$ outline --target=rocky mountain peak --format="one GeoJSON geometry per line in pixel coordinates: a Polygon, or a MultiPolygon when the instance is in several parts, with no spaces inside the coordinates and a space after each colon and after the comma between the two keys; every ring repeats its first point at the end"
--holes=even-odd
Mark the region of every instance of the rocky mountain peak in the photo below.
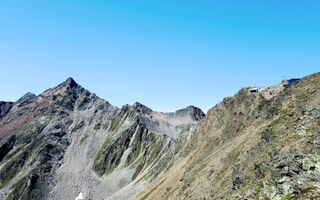
{"type": "Polygon", "coordinates": [[[60,91],[67,90],[71,90],[75,88],[80,87],[73,78],[70,77],[66,79],[66,80],[55,87],[51,89],[48,90],[51,90],[60,91]]]}
{"type": "Polygon", "coordinates": [[[18,103],[20,107],[26,105],[35,101],[36,97],[36,95],[30,92],[29,92],[25,94],[15,103],[18,103]]]}
{"type": "Polygon", "coordinates": [[[24,101],[30,99],[31,99],[35,97],[36,97],[36,95],[30,92],[29,92],[25,94],[17,101],[20,102],[24,101]]]}
{"type": "Polygon", "coordinates": [[[67,78],[64,82],[63,82],[56,87],[60,89],[63,88],[72,89],[77,87],[78,86],[79,86],[76,82],[72,77],[67,78]]]}
{"type": "Polygon", "coordinates": [[[78,84],[76,82],[72,77],[68,77],[64,83],[66,85],[70,87],[71,88],[78,86],[78,84]]]}
{"type": "Polygon", "coordinates": [[[201,120],[205,115],[205,114],[200,108],[190,105],[192,106],[189,106],[185,108],[175,111],[176,114],[179,115],[191,115],[192,118],[197,121],[201,120]]]}
{"type": "Polygon", "coordinates": [[[70,94],[80,93],[85,90],[85,89],[81,87],[81,86],[76,83],[73,78],[70,77],[66,79],[66,80],[55,87],[51,88],[47,90],[39,96],[55,96],[59,95],[64,96],[70,96],[70,94]]]}
{"type": "Polygon", "coordinates": [[[148,114],[152,112],[152,110],[144,105],[138,102],[135,102],[132,107],[132,108],[138,112],[139,113],[148,114]]]}

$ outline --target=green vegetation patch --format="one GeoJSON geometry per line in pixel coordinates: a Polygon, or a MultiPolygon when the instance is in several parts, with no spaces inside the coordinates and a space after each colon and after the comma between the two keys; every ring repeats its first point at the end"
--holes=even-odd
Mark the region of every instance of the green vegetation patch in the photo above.
{"type": "Polygon", "coordinates": [[[126,130],[121,133],[120,136],[114,139],[108,137],[98,152],[96,156],[93,164],[93,168],[100,177],[104,174],[108,175],[109,174],[120,164],[121,158],[125,150],[128,149],[131,139],[135,131],[137,124],[135,124],[126,130]]]}
{"type": "Polygon", "coordinates": [[[80,142],[80,146],[81,145],[86,141],[89,136],[90,135],[86,134],[81,138],[80,142]]]}
{"type": "Polygon", "coordinates": [[[74,127],[71,132],[76,132],[83,128],[85,124],[85,123],[83,120],[76,125],[74,127]]]}
{"type": "Polygon", "coordinates": [[[12,186],[12,191],[7,198],[7,200],[29,200],[29,196],[28,194],[30,190],[30,188],[28,188],[28,180],[30,180],[26,177],[25,177],[21,179],[18,182],[12,186]]]}
{"type": "Polygon", "coordinates": [[[3,166],[0,171],[0,189],[1,189],[18,173],[22,168],[25,164],[29,156],[29,154],[28,150],[26,150],[22,152],[13,157],[10,161],[3,166]]]}
{"type": "Polygon", "coordinates": [[[101,127],[101,123],[100,122],[98,123],[94,126],[94,130],[96,130],[96,131],[100,129],[101,127]]]}

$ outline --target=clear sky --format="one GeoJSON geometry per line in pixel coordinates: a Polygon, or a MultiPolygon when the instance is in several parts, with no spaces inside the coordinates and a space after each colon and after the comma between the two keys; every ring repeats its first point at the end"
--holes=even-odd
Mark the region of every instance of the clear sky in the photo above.
{"type": "Polygon", "coordinates": [[[157,111],[172,111],[190,105],[194,105],[206,110],[210,108],[227,96],[233,96],[241,87],[270,85],[279,83],[283,78],[302,77],[320,70],[320,0],[258,0],[254,1],[236,0],[231,1],[197,0],[120,0],[107,1],[57,0],[52,1],[46,0],[0,0],[0,100],[15,101],[28,91],[38,94],[47,89],[56,85],[71,76],[82,86],[113,104],[119,107],[126,103],[131,104],[138,101],[157,111]]]}

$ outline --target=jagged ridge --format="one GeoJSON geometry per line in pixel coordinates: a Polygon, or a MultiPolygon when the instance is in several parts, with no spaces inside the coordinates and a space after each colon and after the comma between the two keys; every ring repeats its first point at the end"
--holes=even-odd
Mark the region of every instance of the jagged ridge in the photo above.
{"type": "Polygon", "coordinates": [[[166,169],[170,167],[170,162],[183,149],[181,144],[187,141],[187,135],[196,128],[197,121],[205,115],[200,110],[194,107],[184,114],[164,113],[155,112],[140,103],[136,103],[132,106],[126,105],[121,109],[117,108],[81,87],[71,77],[64,82],[38,95],[28,93],[14,103],[1,102],[0,133],[0,149],[1,153],[0,162],[0,199],[73,199],[81,192],[86,198],[99,199],[108,197],[115,198],[122,195],[133,196],[143,189],[145,185],[154,179],[166,169]],[[166,116],[170,116],[170,119],[176,119],[175,123],[167,122],[166,116]],[[118,192],[126,186],[125,192],[118,192]]]}

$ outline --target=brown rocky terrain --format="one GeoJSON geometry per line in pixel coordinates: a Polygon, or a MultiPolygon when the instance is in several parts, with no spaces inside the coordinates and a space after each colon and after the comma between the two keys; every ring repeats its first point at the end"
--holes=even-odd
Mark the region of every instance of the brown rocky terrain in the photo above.
{"type": "Polygon", "coordinates": [[[147,190],[138,195],[138,199],[267,199],[320,199],[320,193],[320,106],[320,72],[302,79],[283,89],[270,98],[258,92],[250,92],[250,88],[245,88],[239,91],[234,97],[226,98],[219,104],[212,108],[200,123],[200,127],[188,144],[190,148],[190,152],[183,157],[176,160],[173,167],[149,186],[147,190]]]}

